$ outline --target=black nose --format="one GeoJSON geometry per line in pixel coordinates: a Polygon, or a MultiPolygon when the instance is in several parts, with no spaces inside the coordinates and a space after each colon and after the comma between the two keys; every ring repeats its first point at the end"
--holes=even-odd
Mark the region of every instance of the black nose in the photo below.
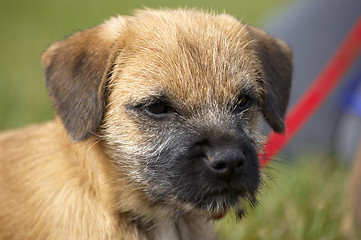
{"type": "Polygon", "coordinates": [[[244,164],[245,160],[245,157],[242,151],[237,149],[230,149],[226,150],[220,151],[213,152],[215,153],[209,155],[208,158],[209,164],[213,171],[215,171],[219,177],[223,179],[228,181],[231,177],[240,172],[240,170],[244,164]]]}

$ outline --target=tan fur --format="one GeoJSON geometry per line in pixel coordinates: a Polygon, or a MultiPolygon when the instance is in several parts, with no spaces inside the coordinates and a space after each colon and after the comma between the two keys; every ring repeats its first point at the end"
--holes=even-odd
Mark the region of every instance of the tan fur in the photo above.
{"type": "MultiPolygon", "coordinates": [[[[0,239],[138,239],[146,239],[147,237],[135,229],[135,225],[129,219],[127,213],[116,215],[115,206],[119,206],[110,190],[116,188],[125,192],[118,196],[126,203],[130,204],[128,211],[135,210],[148,212],[147,205],[141,194],[128,187],[128,183],[124,181],[118,181],[116,186],[111,187],[113,180],[119,177],[112,174],[101,148],[94,138],[82,143],[71,143],[60,122],[58,120],[42,125],[37,125],[16,131],[3,133],[0,138],[1,165],[0,172],[0,202],[0,239]]],[[[194,229],[190,231],[193,227],[184,222],[182,226],[187,230],[184,234],[201,231],[203,229],[194,229]]],[[[157,231],[157,226],[149,226],[153,231],[157,231]]],[[[156,211],[152,211],[155,216],[156,211]]]]}
{"type": "Polygon", "coordinates": [[[282,73],[283,65],[290,65],[291,53],[287,46],[279,40],[275,40],[264,33],[241,23],[231,16],[210,14],[193,10],[167,10],[162,11],[146,10],[136,12],[135,16],[113,18],[96,27],[76,34],[63,41],[56,42],[45,51],[42,58],[50,97],[58,116],[54,121],[0,134],[0,239],[122,239],[126,240],[149,239],[213,239],[213,232],[200,211],[194,210],[192,205],[184,206],[184,213],[181,217],[172,209],[151,202],[145,193],[146,183],[142,182],[140,162],[120,157],[135,154],[142,156],[159,154],[173,138],[159,144],[157,135],[144,131],[127,109],[127,104],[163,92],[172,97],[185,116],[192,116],[190,122],[199,122],[221,134],[223,130],[214,109],[225,112],[227,104],[234,102],[240,89],[253,89],[255,99],[259,100],[260,108],[243,114],[246,119],[245,133],[255,141],[263,142],[258,130],[259,109],[274,129],[280,132],[283,128],[282,118],[287,104],[290,78],[282,73]],[[264,68],[263,57],[268,54],[273,55],[278,51],[282,51],[274,66],[285,86],[284,93],[272,97],[272,89],[266,89],[268,73],[264,68]],[[260,44],[270,48],[269,54],[256,51],[260,44]],[[281,106],[279,116],[275,114],[273,103],[279,101],[281,106]]]}

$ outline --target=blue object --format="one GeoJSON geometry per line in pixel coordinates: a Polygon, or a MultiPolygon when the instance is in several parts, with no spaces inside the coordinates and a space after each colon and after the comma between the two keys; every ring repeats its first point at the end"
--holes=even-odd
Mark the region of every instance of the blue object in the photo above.
{"type": "Polygon", "coordinates": [[[346,111],[350,113],[359,116],[361,119],[361,68],[359,68],[356,73],[357,74],[354,74],[349,82],[349,84],[346,89],[345,93],[343,96],[343,101],[341,107],[343,108],[340,110],[346,111]]]}

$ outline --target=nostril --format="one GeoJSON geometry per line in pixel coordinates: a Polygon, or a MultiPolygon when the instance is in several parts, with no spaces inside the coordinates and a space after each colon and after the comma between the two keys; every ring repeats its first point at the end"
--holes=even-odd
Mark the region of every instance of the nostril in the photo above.
{"type": "Polygon", "coordinates": [[[237,168],[243,166],[244,162],[244,159],[240,160],[242,161],[238,161],[237,166],[237,168]]]}
{"type": "Polygon", "coordinates": [[[211,164],[214,169],[221,170],[227,168],[226,162],[225,164],[223,161],[219,161],[221,162],[217,162],[213,164],[211,164]]]}

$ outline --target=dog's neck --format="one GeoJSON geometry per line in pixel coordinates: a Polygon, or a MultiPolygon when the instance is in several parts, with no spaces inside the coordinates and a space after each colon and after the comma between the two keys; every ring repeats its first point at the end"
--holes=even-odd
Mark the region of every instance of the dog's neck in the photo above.
{"type": "Polygon", "coordinates": [[[172,219],[173,218],[160,221],[156,222],[154,221],[150,221],[143,218],[136,218],[135,220],[134,216],[129,215],[127,219],[134,219],[131,221],[133,225],[136,225],[140,232],[144,233],[147,239],[168,240],[180,240],[184,239],[181,235],[179,227],[180,221],[172,219]]]}
{"type": "Polygon", "coordinates": [[[156,227],[155,234],[158,237],[155,239],[164,240],[181,240],[181,237],[177,225],[172,222],[164,222],[164,223],[156,227]]]}

